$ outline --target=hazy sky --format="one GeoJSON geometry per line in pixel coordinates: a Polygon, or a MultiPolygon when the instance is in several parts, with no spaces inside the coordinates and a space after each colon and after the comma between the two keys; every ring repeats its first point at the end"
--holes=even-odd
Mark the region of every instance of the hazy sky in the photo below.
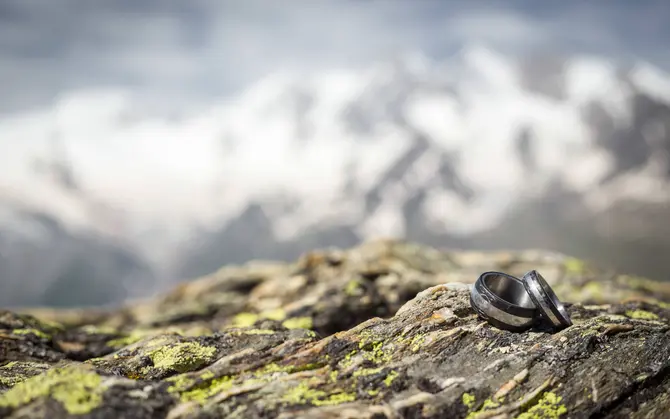
{"type": "Polygon", "coordinates": [[[73,89],[112,86],[130,86],[148,99],[177,106],[231,93],[278,69],[295,67],[311,69],[323,66],[351,66],[395,56],[407,51],[420,51],[437,58],[448,55],[465,42],[482,42],[505,49],[518,50],[551,48],[602,53],[625,59],[641,57],[667,68],[670,63],[670,53],[667,47],[670,36],[670,1],[628,1],[608,0],[590,2],[486,1],[414,1],[208,0],[0,0],[0,111],[17,111],[49,103],[59,94],[73,89]]]}

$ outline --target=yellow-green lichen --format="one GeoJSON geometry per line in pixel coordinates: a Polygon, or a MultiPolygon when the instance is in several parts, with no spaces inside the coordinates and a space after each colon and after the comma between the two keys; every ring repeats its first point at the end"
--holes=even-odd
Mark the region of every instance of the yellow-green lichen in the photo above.
{"type": "Polygon", "coordinates": [[[50,368],[49,364],[26,361],[12,361],[0,367],[0,384],[6,387],[11,387],[31,377],[42,373],[50,368]]]}
{"type": "Polygon", "coordinates": [[[202,404],[209,398],[217,394],[231,389],[233,385],[233,378],[228,376],[222,376],[203,383],[187,391],[181,393],[180,398],[182,402],[195,401],[202,404]]]}
{"type": "Polygon", "coordinates": [[[345,287],[344,291],[346,295],[351,296],[355,296],[359,294],[360,289],[361,285],[360,281],[356,280],[357,279],[353,279],[349,281],[348,281],[345,287]]]}
{"type": "Polygon", "coordinates": [[[632,319],[645,320],[658,320],[659,317],[654,313],[648,311],[642,310],[629,310],[625,312],[626,316],[632,318],[632,319]]]}
{"type": "Polygon", "coordinates": [[[300,405],[301,404],[310,404],[316,406],[323,406],[336,405],[348,402],[351,402],[355,400],[355,394],[344,392],[336,392],[329,394],[324,391],[310,388],[308,384],[303,382],[298,385],[293,387],[282,397],[282,401],[288,404],[300,405]]]}
{"type": "Polygon", "coordinates": [[[271,310],[263,311],[260,315],[261,318],[266,319],[277,321],[281,321],[287,318],[285,310],[279,308],[271,310]]]}
{"type": "Polygon", "coordinates": [[[136,343],[142,339],[151,335],[152,333],[151,331],[139,330],[134,330],[127,336],[111,340],[107,342],[107,346],[114,348],[119,348],[127,346],[136,343]]]}
{"type": "Polygon", "coordinates": [[[334,370],[329,373],[329,377],[331,381],[336,382],[339,374],[337,370],[334,370]]]}
{"type": "Polygon", "coordinates": [[[562,397],[552,392],[546,392],[536,405],[532,406],[531,408],[517,416],[517,419],[557,419],[563,414],[567,413],[567,409],[565,405],[561,404],[562,397]]]}
{"type": "Polygon", "coordinates": [[[342,368],[347,368],[352,365],[354,361],[353,357],[357,354],[357,350],[354,350],[346,354],[344,358],[339,364],[342,368]]]}
{"type": "Polygon", "coordinates": [[[588,266],[586,262],[582,260],[575,258],[567,258],[564,262],[565,273],[568,275],[572,275],[576,276],[583,275],[586,271],[588,266]]]}
{"type": "Polygon", "coordinates": [[[169,378],[165,381],[173,383],[168,389],[168,393],[174,393],[183,391],[191,386],[195,383],[194,379],[185,375],[179,375],[169,378]]]}
{"type": "Polygon", "coordinates": [[[114,328],[107,326],[85,325],[78,329],[88,334],[110,334],[108,335],[118,334],[118,331],[114,328]]]}
{"type": "Polygon", "coordinates": [[[353,377],[366,376],[376,374],[382,371],[384,369],[381,367],[377,368],[361,368],[354,371],[352,375],[353,377]]]}
{"type": "Polygon", "coordinates": [[[241,332],[242,334],[249,335],[271,335],[275,333],[273,330],[267,329],[252,329],[250,330],[245,330],[241,332]]]}
{"type": "Polygon", "coordinates": [[[597,325],[595,328],[588,328],[580,332],[580,337],[596,336],[599,334],[598,327],[597,325]]]}
{"type": "Polygon", "coordinates": [[[311,329],[313,326],[313,322],[311,317],[293,317],[295,318],[290,318],[286,320],[282,323],[282,326],[288,329],[311,329]]]}
{"type": "Polygon", "coordinates": [[[323,366],[323,364],[317,363],[311,363],[300,365],[288,365],[284,366],[274,363],[270,363],[252,374],[257,378],[276,373],[285,373],[289,374],[293,373],[317,369],[323,366]]]}
{"type": "Polygon", "coordinates": [[[252,326],[260,319],[259,315],[252,313],[246,312],[237,314],[233,319],[232,322],[234,326],[239,327],[248,327],[252,326]]]}
{"type": "Polygon", "coordinates": [[[208,346],[204,346],[194,342],[186,342],[160,348],[148,354],[152,361],[155,367],[167,371],[174,371],[182,373],[194,370],[210,361],[216,352],[216,348],[208,346]]]}
{"type": "MultiPolygon", "coordinates": [[[[474,411],[470,411],[466,417],[466,419],[473,419],[478,417],[483,412],[495,409],[500,406],[500,402],[492,400],[493,399],[489,398],[484,401],[482,405],[478,410],[474,411]]],[[[474,406],[474,401],[475,401],[474,396],[471,400],[474,406]]]]}
{"type": "Polygon", "coordinates": [[[416,352],[418,351],[425,340],[425,336],[423,335],[415,335],[411,340],[409,344],[412,351],[412,352],[416,352]]]}
{"type": "Polygon", "coordinates": [[[267,319],[277,321],[281,321],[286,319],[286,313],[283,309],[279,308],[278,309],[266,310],[259,314],[248,312],[243,312],[238,314],[233,318],[232,322],[233,326],[240,327],[249,327],[254,325],[258,321],[262,319],[267,319]]]}
{"type": "Polygon", "coordinates": [[[581,300],[588,301],[593,301],[600,302],[608,300],[605,298],[606,292],[603,284],[597,281],[590,281],[583,285],[579,292],[579,296],[581,300]]]}
{"type": "Polygon", "coordinates": [[[32,328],[26,328],[24,329],[16,329],[12,330],[12,334],[17,335],[27,335],[31,334],[41,339],[50,340],[51,338],[52,337],[43,332],[39,330],[32,328]]]}
{"type": "Polygon", "coordinates": [[[385,363],[391,360],[391,352],[386,352],[383,348],[385,342],[374,342],[370,351],[364,349],[363,354],[363,358],[372,362],[376,364],[385,363]]]}
{"type": "Polygon", "coordinates": [[[7,369],[12,368],[18,364],[18,361],[10,361],[10,362],[2,366],[0,366],[0,369],[7,369]]]}
{"type": "Polygon", "coordinates": [[[464,393],[462,396],[462,401],[465,406],[469,409],[470,409],[474,406],[476,399],[475,395],[474,395],[470,393],[464,393]]]}
{"type": "Polygon", "coordinates": [[[384,380],[384,384],[388,387],[390,387],[393,381],[397,378],[399,374],[395,371],[391,371],[386,377],[384,380]]]}
{"type": "Polygon", "coordinates": [[[94,372],[84,368],[71,366],[53,369],[43,374],[37,375],[17,384],[8,391],[0,396],[0,407],[7,407],[16,408],[27,404],[38,399],[50,397],[61,403],[68,413],[75,415],[88,413],[100,405],[104,389],[101,385],[101,377],[94,372]]]}

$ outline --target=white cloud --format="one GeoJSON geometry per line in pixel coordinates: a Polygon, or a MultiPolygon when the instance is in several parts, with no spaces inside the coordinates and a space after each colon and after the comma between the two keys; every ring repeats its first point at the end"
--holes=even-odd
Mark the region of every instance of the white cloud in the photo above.
{"type": "Polygon", "coordinates": [[[556,6],[514,1],[503,5],[493,2],[433,2],[333,1],[313,2],[302,0],[291,2],[194,0],[186,3],[174,0],[157,1],[87,2],[85,6],[77,0],[6,0],[0,10],[0,77],[11,82],[0,85],[1,111],[49,102],[58,94],[72,89],[100,86],[128,86],[153,100],[178,106],[196,99],[207,101],[216,96],[233,92],[281,68],[300,68],[349,67],[417,50],[439,57],[450,53],[457,44],[466,41],[480,41],[496,47],[512,49],[599,45],[605,49],[628,48],[634,53],[668,58],[664,46],[669,36],[654,10],[665,6],[657,2],[632,8],[624,4],[556,6]]]}

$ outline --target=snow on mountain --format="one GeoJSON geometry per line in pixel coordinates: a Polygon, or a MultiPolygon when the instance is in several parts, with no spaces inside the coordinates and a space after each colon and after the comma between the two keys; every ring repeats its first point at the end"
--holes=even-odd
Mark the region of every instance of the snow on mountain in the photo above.
{"type": "MultiPolygon", "coordinates": [[[[443,62],[432,62],[419,54],[361,69],[342,69],[311,75],[280,73],[261,81],[237,97],[227,98],[195,113],[177,118],[146,113],[126,90],[73,92],[46,109],[0,119],[0,239],[18,236],[42,243],[33,214],[53,220],[71,237],[87,237],[114,244],[150,267],[143,275],[165,277],[200,271],[181,270],[177,253],[197,242],[194,252],[235,247],[248,228],[264,229],[258,222],[267,222],[266,244],[248,244],[253,249],[299,241],[307,235],[321,235],[317,243],[328,243],[333,230],[346,226],[348,235],[360,238],[416,234],[417,222],[432,234],[469,237],[495,229],[522,206],[558,192],[578,196],[578,202],[590,216],[609,210],[617,202],[670,203],[668,152],[670,148],[670,75],[643,62],[625,72],[605,58],[571,56],[553,76],[532,60],[524,63],[475,45],[443,62]],[[540,81],[529,87],[529,75],[540,81]],[[555,91],[542,91],[543,81],[555,91]]],[[[0,272],[2,282],[16,284],[25,280],[25,271],[14,268],[0,272]]],[[[219,253],[203,270],[237,259],[219,253]]],[[[274,255],[263,251],[245,254],[247,258],[274,255]]]]}

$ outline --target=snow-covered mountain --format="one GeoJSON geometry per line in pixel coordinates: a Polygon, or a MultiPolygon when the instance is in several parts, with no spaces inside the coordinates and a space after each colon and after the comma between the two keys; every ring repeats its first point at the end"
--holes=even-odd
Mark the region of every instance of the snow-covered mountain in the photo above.
{"type": "MultiPolygon", "coordinates": [[[[624,68],[603,57],[511,59],[482,47],[471,47],[440,63],[415,55],[361,69],[334,70],[318,74],[275,74],[242,93],[186,115],[172,116],[148,113],[124,90],[76,92],[30,114],[0,118],[0,282],[3,287],[0,304],[104,302],[153,291],[170,280],[207,273],[222,264],[256,258],[285,258],[315,246],[349,245],[366,238],[382,236],[407,237],[438,245],[495,248],[543,246],[597,258],[646,246],[639,241],[652,240],[656,249],[670,249],[663,221],[670,213],[670,76],[644,62],[624,68]],[[64,296],[52,293],[68,288],[64,296]]],[[[636,260],[654,263],[647,248],[636,260]]]]}

